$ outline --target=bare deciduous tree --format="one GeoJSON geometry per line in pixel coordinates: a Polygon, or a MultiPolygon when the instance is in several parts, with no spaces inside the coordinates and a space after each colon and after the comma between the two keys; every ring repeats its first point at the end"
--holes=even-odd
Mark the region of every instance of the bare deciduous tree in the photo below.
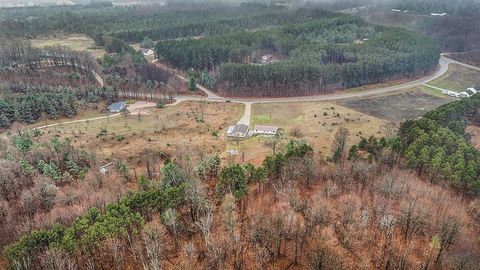
{"type": "Polygon", "coordinates": [[[42,257],[40,257],[40,261],[43,269],[48,270],[76,270],[77,266],[75,260],[72,258],[66,253],[58,249],[49,249],[44,253],[42,257]]]}
{"type": "Polygon", "coordinates": [[[333,147],[332,146],[333,152],[332,158],[334,161],[338,161],[343,160],[345,150],[348,138],[350,134],[347,128],[342,127],[337,130],[337,131],[334,136],[333,147]]]}
{"type": "Polygon", "coordinates": [[[145,270],[161,270],[161,260],[164,252],[165,232],[163,228],[160,224],[154,224],[143,231],[141,236],[144,244],[146,256],[146,264],[147,268],[145,270]]]}

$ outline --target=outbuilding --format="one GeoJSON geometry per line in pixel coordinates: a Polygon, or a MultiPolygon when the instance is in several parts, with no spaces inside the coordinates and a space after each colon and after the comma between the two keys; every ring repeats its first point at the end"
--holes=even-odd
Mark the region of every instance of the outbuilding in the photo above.
{"type": "Polygon", "coordinates": [[[125,101],[119,101],[121,102],[117,102],[110,105],[107,109],[109,112],[116,113],[123,111],[126,107],[127,105],[125,101]]]}

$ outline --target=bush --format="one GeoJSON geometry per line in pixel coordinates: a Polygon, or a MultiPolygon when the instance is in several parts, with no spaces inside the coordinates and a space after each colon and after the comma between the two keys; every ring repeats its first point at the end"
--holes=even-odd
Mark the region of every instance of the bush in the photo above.
{"type": "Polygon", "coordinates": [[[158,103],[157,101],[156,107],[160,109],[165,108],[165,103],[163,101],[159,101],[158,103]]]}

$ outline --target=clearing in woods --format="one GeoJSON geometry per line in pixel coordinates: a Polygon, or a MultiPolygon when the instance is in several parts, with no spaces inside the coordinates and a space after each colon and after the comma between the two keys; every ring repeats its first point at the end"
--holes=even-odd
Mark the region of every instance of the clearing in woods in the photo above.
{"type": "Polygon", "coordinates": [[[140,109],[130,114],[117,116],[94,121],[62,125],[42,130],[45,136],[58,136],[62,138],[69,138],[74,146],[85,147],[104,160],[117,159],[125,160],[133,168],[139,168],[141,173],[144,166],[140,162],[144,150],[164,151],[172,156],[186,154],[193,158],[203,153],[223,153],[226,148],[226,143],[222,136],[228,126],[235,123],[243,114],[244,106],[240,104],[217,103],[185,101],[175,106],[161,109],[149,108],[140,109]]]}
{"type": "Polygon", "coordinates": [[[106,52],[102,49],[96,47],[94,40],[83,34],[56,34],[55,36],[51,35],[47,36],[41,36],[31,40],[33,46],[38,48],[42,48],[47,46],[51,46],[58,45],[65,46],[75,51],[85,51],[89,52],[96,58],[102,57],[106,52]]]}
{"type": "MultiPolygon", "coordinates": [[[[291,139],[304,140],[320,153],[326,155],[330,155],[331,148],[335,132],[341,127],[347,128],[350,132],[348,148],[354,143],[358,143],[361,137],[368,137],[372,135],[381,135],[381,126],[387,122],[344,107],[337,104],[326,102],[307,102],[305,103],[283,103],[261,104],[253,104],[252,111],[251,128],[256,124],[276,126],[283,129],[283,139],[278,139],[277,146],[277,150],[283,150],[283,146],[291,139]]],[[[261,163],[265,156],[272,154],[273,148],[269,145],[270,137],[259,136],[243,141],[230,141],[228,146],[229,150],[234,149],[238,150],[239,156],[230,157],[232,162],[237,161],[251,162],[255,164],[261,163]]]]}

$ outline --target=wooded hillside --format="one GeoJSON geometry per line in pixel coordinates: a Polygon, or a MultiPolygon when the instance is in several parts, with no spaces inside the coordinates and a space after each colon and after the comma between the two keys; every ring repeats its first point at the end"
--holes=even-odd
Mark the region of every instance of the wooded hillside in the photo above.
{"type": "Polygon", "coordinates": [[[183,69],[210,70],[215,72],[218,68],[218,91],[224,94],[235,96],[287,96],[315,94],[380,82],[423,74],[434,68],[438,64],[439,50],[434,41],[405,30],[380,27],[371,25],[358,18],[342,15],[337,15],[320,11],[309,11],[309,14],[315,14],[315,19],[306,19],[306,22],[255,32],[241,32],[215,37],[200,39],[191,39],[159,42],[156,47],[157,57],[171,65],[183,69]],[[286,59],[265,64],[255,64],[263,55],[258,53],[266,51],[286,59]]]}

